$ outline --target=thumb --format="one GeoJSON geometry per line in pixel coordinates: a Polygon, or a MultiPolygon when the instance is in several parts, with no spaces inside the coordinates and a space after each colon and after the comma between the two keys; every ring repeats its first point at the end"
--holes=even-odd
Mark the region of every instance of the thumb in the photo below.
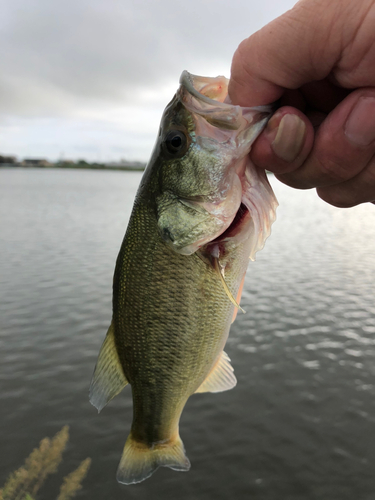
{"type": "Polygon", "coordinates": [[[245,106],[252,106],[271,103],[280,98],[285,89],[296,89],[308,82],[325,79],[339,59],[341,54],[343,33],[342,26],[345,19],[345,11],[351,0],[333,0],[329,2],[320,0],[302,0],[296,4],[294,8],[282,15],[242,42],[235,53],[233,58],[228,92],[233,103],[245,106]]]}

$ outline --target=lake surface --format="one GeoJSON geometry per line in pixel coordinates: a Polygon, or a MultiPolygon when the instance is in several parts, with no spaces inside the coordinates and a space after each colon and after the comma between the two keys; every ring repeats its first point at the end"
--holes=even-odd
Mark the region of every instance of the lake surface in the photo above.
{"type": "Polygon", "coordinates": [[[0,169],[0,486],[45,436],[53,436],[65,423],[70,425],[71,438],[58,473],[41,490],[40,499],[55,499],[61,479],[87,457],[92,457],[92,466],[77,498],[94,500],[147,499],[211,500],[232,499],[281,500],[375,500],[375,205],[368,204],[350,209],[337,209],[322,202],[313,191],[294,191],[272,179],[280,204],[276,224],[264,250],[250,263],[241,304],[247,313],[236,316],[226,350],[232,361],[238,381],[236,389],[219,394],[192,395],[183,413],[180,432],[193,468],[186,474],[163,468],[142,484],[121,488],[114,478],[132,417],[131,391],[128,387],[99,414],[88,402],[88,388],[94,365],[111,317],[111,287],[115,260],[124,234],[141,174],[115,171],[0,169]]]}

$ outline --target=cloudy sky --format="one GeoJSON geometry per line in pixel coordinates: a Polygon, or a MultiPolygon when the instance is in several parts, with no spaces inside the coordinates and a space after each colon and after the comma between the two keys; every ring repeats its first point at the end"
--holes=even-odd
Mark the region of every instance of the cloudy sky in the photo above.
{"type": "Polygon", "coordinates": [[[162,111],[175,92],[181,71],[186,69],[192,73],[206,76],[229,75],[231,58],[240,41],[294,5],[296,0],[66,0],[2,0],[0,7],[0,154],[28,157],[42,157],[54,160],[61,158],[100,161],[125,159],[147,161],[153,145],[162,111]]]}

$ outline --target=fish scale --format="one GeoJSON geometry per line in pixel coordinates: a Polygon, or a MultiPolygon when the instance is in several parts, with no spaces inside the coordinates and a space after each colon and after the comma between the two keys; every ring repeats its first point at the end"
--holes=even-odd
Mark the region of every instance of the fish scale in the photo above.
{"type": "Polygon", "coordinates": [[[229,359],[223,350],[228,336],[237,294],[247,268],[249,257],[262,247],[275,217],[274,212],[277,204],[264,172],[257,170],[246,157],[252,142],[267,122],[265,108],[242,108],[211,99],[217,87],[221,99],[227,81],[221,77],[214,79],[197,77],[183,73],[180,89],[165,110],[156,144],[136,197],[132,213],[116,264],[113,285],[113,318],[98,359],[90,389],[90,400],[99,411],[128,384],[132,386],[133,406],[133,421],[117,473],[117,479],[124,484],[140,482],[148,477],[161,465],[184,472],[190,468],[179,433],[179,420],[187,399],[196,392],[217,392],[230,389],[237,383],[229,359]],[[206,87],[210,97],[199,92],[206,87]]]}

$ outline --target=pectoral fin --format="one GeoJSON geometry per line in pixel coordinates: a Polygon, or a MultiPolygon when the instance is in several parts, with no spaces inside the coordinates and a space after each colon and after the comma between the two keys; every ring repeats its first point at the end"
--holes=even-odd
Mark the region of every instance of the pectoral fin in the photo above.
{"type": "Polygon", "coordinates": [[[128,383],[120,363],[115,344],[113,325],[111,323],[100,351],[92,379],[89,392],[89,401],[97,408],[99,413],[105,407],[107,403],[113,399],[128,383]]]}
{"type": "Polygon", "coordinates": [[[208,392],[220,392],[232,389],[237,384],[237,380],[233,372],[234,372],[232,365],[231,365],[229,356],[223,351],[220,357],[207,377],[201,385],[195,392],[197,393],[208,392]]]}

